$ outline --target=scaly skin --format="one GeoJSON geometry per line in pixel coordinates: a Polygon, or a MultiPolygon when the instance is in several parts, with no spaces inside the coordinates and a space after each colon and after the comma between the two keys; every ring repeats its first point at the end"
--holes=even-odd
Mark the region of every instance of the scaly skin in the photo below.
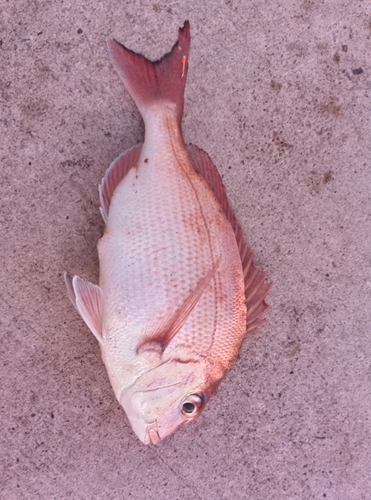
{"type": "MultiPolygon", "coordinates": [[[[122,393],[141,375],[164,361],[179,360],[180,364],[195,360],[202,364],[199,382],[192,381],[193,385],[206,385],[205,366],[219,364],[218,375],[221,369],[228,368],[239,350],[246,328],[246,312],[243,275],[240,257],[233,231],[210,188],[202,177],[194,171],[186,150],[177,119],[170,106],[161,107],[157,106],[146,117],[146,136],[137,167],[133,167],[117,188],[111,201],[106,231],[99,243],[100,273],[100,286],[103,292],[103,357],[117,398],[122,404],[122,393]],[[166,318],[174,312],[220,258],[215,275],[183,326],[161,356],[153,352],[136,353],[136,349],[139,339],[160,328],[166,318]]],[[[195,387],[184,387],[183,396],[195,387]]],[[[207,387],[203,387],[204,392],[211,392],[207,387]]],[[[159,415],[166,409],[158,408],[159,415]]],[[[209,383],[216,384],[213,378],[209,383]]]]}

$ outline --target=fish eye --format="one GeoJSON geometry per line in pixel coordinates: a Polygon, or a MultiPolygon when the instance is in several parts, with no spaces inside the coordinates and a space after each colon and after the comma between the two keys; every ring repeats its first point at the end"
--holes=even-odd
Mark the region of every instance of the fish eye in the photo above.
{"type": "Polygon", "coordinates": [[[183,411],[187,413],[192,413],[194,411],[195,407],[195,405],[193,403],[187,402],[183,404],[183,411]]]}
{"type": "Polygon", "coordinates": [[[205,398],[202,392],[199,394],[192,394],[187,397],[183,402],[182,405],[182,411],[183,415],[189,417],[193,416],[198,413],[203,406],[205,401],[205,398]]]}

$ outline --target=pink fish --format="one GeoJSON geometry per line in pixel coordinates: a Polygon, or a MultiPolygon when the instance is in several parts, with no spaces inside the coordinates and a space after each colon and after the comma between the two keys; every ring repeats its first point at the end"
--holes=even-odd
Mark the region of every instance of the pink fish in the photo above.
{"type": "Polygon", "coordinates": [[[220,176],[207,154],[196,146],[184,144],[181,125],[190,43],[190,24],[185,22],[174,48],[160,60],[153,63],[114,40],[109,41],[108,50],[112,63],[143,116],[145,127],[145,140],[120,156],[110,165],[99,187],[102,216],[106,224],[105,232],[98,244],[100,267],[100,284],[96,286],[76,276],[65,275],[69,296],[83,319],[99,342],[104,362],[115,394],[139,439],[146,444],[157,443],[183,425],[198,417],[237,355],[245,334],[254,330],[261,324],[268,307],[264,300],[271,286],[265,282],[266,274],[253,265],[253,255],[231,210],[220,176]]]}

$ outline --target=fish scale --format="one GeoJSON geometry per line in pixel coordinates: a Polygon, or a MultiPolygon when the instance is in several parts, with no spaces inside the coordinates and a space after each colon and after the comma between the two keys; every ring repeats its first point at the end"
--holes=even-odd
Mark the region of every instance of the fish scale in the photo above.
{"type": "MultiPolygon", "coordinates": [[[[134,173],[126,177],[117,189],[111,202],[109,222],[107,226],[107,234],[118,232],[116,237],[109,236],[109,243],[113,247],[108,249],[103,236],[99,246],[101,258],[101,285],[103,289],[107,272],[118,281],[112,286],[113,293],[112,298],[107,294],[107,301],[114,310],[118,304],[124,304],[126,312],[125,324],[116,326],[123,334],[119,336],[126,350],[131,334],[134,346],[138,336],[134,327],[128,322],[127,317],[133,310],[139,311],[135,321],[142,327],[159,321],[181,304],[198,281],[210,268],[212,250],[209,245],[208,227],[200,221],[198,231],[194,231],[194,219],[199,220],[200,205],[194,193],[195,189],[189,179],[178,169],[174,169],[170,146],[162,144],[163,157],[161,162],[153,169],[150,151],[143,150],[138,169],[138,180],[134,173]],[[116,261],[116,255],[120,257],[120,264],[117,269],[109,262],[105,265],[104,255],[110,255],[111,260],[116,261]],[[125,265],[122,259],[127,259],[130,265],[125,265]],[[146,164],[142,159],[151,158],[146,164]],[[140,232],[133,229],[139,226],[140,232]],[[115,291],[120,289],[120,296],[115,291]],[[143,295],[143,289],[148,292],[143,295]],[[110,224],[111,218],[115,223],[110,224]]],[[[185,323],[183,328],[172,342],[176,345],[197,343],[203,352],[210,346],[214,332],[216,306],[214,286],[205,292],[185,323]]],[[[220,211],[212,193],[208,191],[203,195],[209,198],[206,202],[209,212],[213,203],[215,213],[210,214],[209,218],[218,217],[220,211]]],[[[104,330],[112,331],[108,322],[103,319],[104,330]]],[[[215,240],[213,252],[218,252],[218,242],[215,240]]],[[[231,237],[236,255],[238,256],[236,245],[231,237]]],[[[106,316],[110,318],[112,313],[109,309],[106,316]]]]}

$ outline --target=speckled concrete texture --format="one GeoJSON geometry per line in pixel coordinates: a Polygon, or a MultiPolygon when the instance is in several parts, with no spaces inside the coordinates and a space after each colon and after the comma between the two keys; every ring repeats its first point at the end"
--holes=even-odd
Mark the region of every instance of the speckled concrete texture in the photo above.
{"type": "Polygon", "coordinates": [[[0,420],[0,499],[132,499],[367,500],[371,498],[371,67],[371,3],[365,0],[277,0],[135,1],[106,0],[14,1],[0,0],[1,36],[0,56],[1,253],[0,420]],[[141,117],[108,61],[105,40],[112,35],[148,57],[158,58],[171,48],[185,19],[190,19],[192,36],[191,56],[185,100],[184,137],[207,151],[222,174],[232,205],[256,254],[256,262],[268,271],[274,285],[268,300],[272,308],[264,326],[246,340],[235,364],[199,420],[155,447],[139,443],[112,392],[96,341],[69,302],[62,279],[64,268],[97,283],[98,275],[97,242],[102,232],[97,186],[108,165],[120,153],[143,138],[141,117]]]}

